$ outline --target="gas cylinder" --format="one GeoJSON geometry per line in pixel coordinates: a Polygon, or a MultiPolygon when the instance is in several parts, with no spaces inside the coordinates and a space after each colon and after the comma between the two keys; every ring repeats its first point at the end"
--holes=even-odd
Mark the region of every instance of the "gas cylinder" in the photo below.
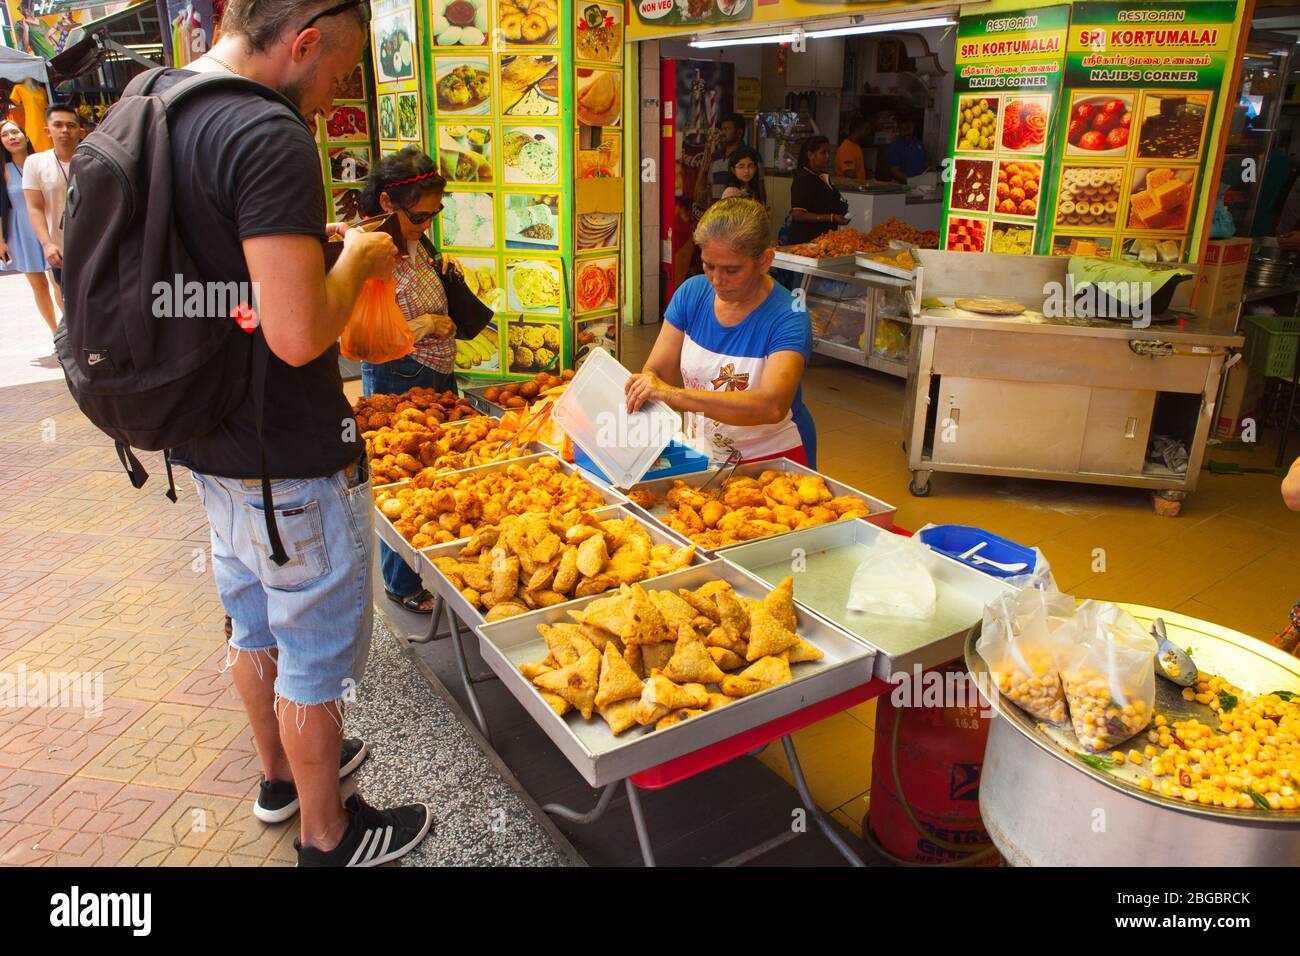
{"type": "Polygon", "coordinates": [[[979,808],[979,783],[991,715],[961,662],[953,661],[923,673],[918,669],[887,694],[877,698],[875,741],[868,821],[864,836],[879,851],[905,865],[992,866],[1001,861],[983,825],[979,808]]]}

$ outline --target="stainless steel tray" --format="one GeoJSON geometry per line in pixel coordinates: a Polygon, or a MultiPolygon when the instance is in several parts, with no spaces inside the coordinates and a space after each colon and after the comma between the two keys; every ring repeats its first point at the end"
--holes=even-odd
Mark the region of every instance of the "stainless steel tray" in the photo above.
{"type": "MultiPolygon", "coordinates": [[[[575,711],[560,719],[519,671],[518,663],[541,661],[549,652],[535,625],[568,619],[567,612],[595,600],[594,596],[477,627],[483,658],[588,783],[595,788],[659,765],[801,709],[871,680],[874,652],[806,610],[796,607],[799,634],[826,653],[822,661],[791,665],[795,680],[743,699],[665,730],[633,729],[616,738],[598,713],[586,722],[575,711]]],[[[695,588],[714,578],[729,581],[741,595],[759,599],[770,590],[738,569],[720,561],[712,561],[655,579],[654,589],[695,588]]]]}
{"type": "MultiPolygon", "coordinates": [[[[755,477],[767,469],[800,475],[815,475],[821,477],[834,496],[851,495],[864,499],[870,507],[870,516],[862,520],[886,529],[893,527],[896,507],[815,470],[786,458],[740,464],[734,471],[735,476],[755,477]]],[[[727,471],[718,482],[730,476],[730,465],[723,468],[656,479],[639,483],[628,490],[628,494],[635,491],[648,490],[662,496],[679,480],[694,486],[702,485],[707,476],[718,470],[727,471]]],[[[665,525],[670,509],[662,502],[647,510],[633,503],[632,507],[665,525]]],[[[705,549],[705,554],[715,556],[740,544],[712,550],[705,549]]],[[[783,536],[778,533],[753,540],[758,541],[783,536]]]]}
{"type": "Polygon", "coordinates": [[[502,380],[498,382],[463,389],[462,394],[470,404],[483,413],[500,419],[506,410],[503,406],[490,401],[483,397],[483,393],[488,389],[494,387],[500,388],[514,380],[502,380]]]}
{"type": "MultiPolygon", "coordinates": [[[[473,607],[433,563],[433,558],[447,556],[456,557],[465,545],[465,540],[436,545],[417,552],[422,559],[417,568],[425,585],[442,596],[453,613],[472,628],[485,623],[483,612],[473,607]]],[[[689,541],[655,522],[646,521],[642,515],[628,506],[617,505],[592,510],[591,515],[601,520],[619,519],[629,516],[635,517],[646,530],[654,544],[670,544],[676,547],[690,545],[689,541]]],[[[691,565],[703,564],[706,560],[697,549],[691,565]]],[[[651,578],[642,584],[659,578],[651,578]]]]}
{"type": "Polygon", "coordinates": [[[862,521],[850,521],[804,529],[727,548],[720,557],[772,587],[787,575],[793,575],[796,602],[879,651],[876,658],[876,676],[889,680],[918,666],[925,670],[961,656],[966,633],[982,619],[984,605],[1002,591],[1013,590],[1010,585],[936,552],[933,571],[938,598],[935,617],[924,621],[864,614],[845,609],[853,573],[879,535],[892,533],[862,521]]]}
{"type": "MultiPolygon", "coordinates": [[[[1200,672],[1219,675],[1244,690],[1257,694],[1283,690],[1300,693],[1300,659],[1231,629],[1174,612],[1138,605],[1120,604],[1147,629],[1157,616],[1163,618],[1170,641],[1192,651],[1193,660],[1200,672]]],[[[1149,758],[1138,765],[1126,762],[1109,771],[1093,768],[1076,757],[1081,750],[1071,726],[1057,728],[1043,723],[1003,698],[1000,693],[993,693],[988,701],[1012,727],[1067,766],[1129,796],[1173,810],[1248,823],[1270,822],[1294,826],[1300,823],[1300,810],[1244,810],[1192,804],[1163,795],[1159,789],[1171,778],[1153,778],[1149,758]],[[1140,790],[1139,780],[1151,777],[1155,790],[1140,790]]],[[[1194,717],[1211,727],[1218,727],[1218,716],[1209,706],[1183,700],[1180,687],[1157,676],[1154,711],[1165,716],[1170,723],[1194,717]]],[[[986,695],[997,686],[975,646],[980,628],[973,628],[965,643],[966,664],[986,695]]],[[[1148,742],[1144,732],[1097,756],[1107,757],[1118,751],[1144,748],[1148,742]]]]}
{"type": "MultiPolygon", "coordinates": [[[[539,452],[511,460],[442,473],[439,477],[462,477],[473,474],[503,470],[509,466],[518,464],[526,467],[533,462],[545,458],[557,458],[560,462],[560,470],[567,475],[575,475],[601,495],[606,506],[613,505],[631,506],[625,496],[550,452],[539,452]]],[[[418,551],[398,532],[393,524],[376,506],[375,521],[376,531],[382,540],[402,556],[408,565],[419,570],[421,566],[418,551]]],[[[374,490],[391,490],[399,488],[408,483],[404,481],[381,486],[374,490]]]]}

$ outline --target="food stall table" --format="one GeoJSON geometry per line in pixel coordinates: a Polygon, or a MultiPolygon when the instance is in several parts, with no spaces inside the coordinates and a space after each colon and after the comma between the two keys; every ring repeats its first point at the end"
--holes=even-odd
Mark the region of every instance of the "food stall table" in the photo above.
{"type": "MultiPolygon", "coordinates": [[[[1065,480],[1144,488],[1156,491],[1158,512],[1176,515],[1182,498],[1195,488],[1215,413],[1215,399],[1226,357],[1243,342],[1242,336],[1211,329],[1195,321],[1164,321],[1176,312],[1142,321],[1082,317],[1067,300],[1067,259],[1034,255],[1017,257],[923,250],[919,253],[903,437],[915,496],[928,496],[930,475],[935,471],[1065,480]],[[1183,445],[1188,456],[1185,472],[1148,461],[1148,451],[1156,434],[1168,435],[1183,445]],[[1016,314],[990,316],[955,306],[957,298],[990,298],[1024,307],[1016,314]]],[[[1174,294],[1175,307],[1192,284],[1187,283],[1174,294]]]]}
{"type": "Polygon", "coordinates": [[[544,811],[576,824],[591,824],[602,818],[620,785],[625,788],[642,857],[646,866],[655,867],[656,862],[638,791],[663,789],[735,759],[752,753],[777,739],[781,740],[800,800],[800,805],[816,823],[826,837],[851,866],[861,867],[866,864],[843,838],[812,797],[803,774],[792,736],[797,731],[889,691],[890,685],[876,676],[869,681],[783,717],[753,728],[684,756],[605,785],[595,806],[585,813],[557,804],[543,805],[544,811]]]}

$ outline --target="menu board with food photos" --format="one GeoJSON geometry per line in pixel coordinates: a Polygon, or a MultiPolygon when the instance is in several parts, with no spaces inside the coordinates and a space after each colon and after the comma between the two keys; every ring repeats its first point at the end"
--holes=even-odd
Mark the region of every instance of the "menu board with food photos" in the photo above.
{"type": "Polygon", "coordinates": [[[964,17],[959,21],[955,67],[953,123],[949,155],[944,165],[945,201],[941,240],[946,250],[1028,255],[1041,248],[1045,212],[1040,194],[1051,159],[1054,116],[1060,94],[1070,6],[1063,5],[964,17]]]}
{"type": "Polygon", "coordinates": [[[1073,6],[1068,46],[1065,88],[1056,138],[1058,161],[1050,188],[1051,254],[1089,254],[1151,262],[1183,262],[1195,256],[1211,198],[1206,193],[1206,159],[1214,155],[1213,143],[1232,70],[1238,4],[1233,0],[1204,0],[1182,3],[1078,3],[1073,6]]]}
{"type": "Polygon", "coordinates": [[[574,367],[592,346],[617,351],[622,222],[623,8],[617,3],[552,0],[375,0],[372,22],[377,134],[382,154],[413,143],[423,145],[448,183],[432,237],[445,260],[458,266],[471,292],[492,309],[496,316],[475,340],[457,346],[457,372],[466,376],[535,377],[574,367]]]}
{"type": "Polygon", "coordinates": [[[374,114],[369,93],[370,73],[364,61],[344,81],[330,110],[317,121],[317,140],[321,151],[323,179],[326,188],[327,222],[355,222],[363,217],[361,210],[361,192],[375,157],[376,130],[371,126],[371,118],[374,114]]]}

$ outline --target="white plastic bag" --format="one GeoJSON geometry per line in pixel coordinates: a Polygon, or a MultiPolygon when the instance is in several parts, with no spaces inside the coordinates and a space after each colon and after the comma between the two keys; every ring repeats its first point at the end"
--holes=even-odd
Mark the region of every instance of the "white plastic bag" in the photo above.
{"type": "Polygon", "coordinates": [[[879,615],[921,619],[933,618],[936,609],[937,593],[932,574],[933,555],[928,546],[915,539],[887,533],[879,536],[853,575],[846,605],[849,610],[879,615]]]}
{"type": "Polygon", "coordinates": [[[1059,675],[1059,661],[1075,639],[1075,604],[1070,597],[1054,591],[1027,589],[1001,593],[985,607],[981,632],[976,649],[988,666],[1001,693],[1019,707],[1038,719],[1060,725],[1069,718],[1059,675]]]}
{"type": "Polygon", "coordinates": [[[1061,673],[1073,727],[1081,746],[1094,752],[1114,747],[1145,729],[1152,719],[1155,690],[1155,657],[1158,649],[1155,639],[1127,613],[1113,604],[1088,600],[1077,611],[1078,639],[1070,648],[1061,662],[1061,673]]]}

